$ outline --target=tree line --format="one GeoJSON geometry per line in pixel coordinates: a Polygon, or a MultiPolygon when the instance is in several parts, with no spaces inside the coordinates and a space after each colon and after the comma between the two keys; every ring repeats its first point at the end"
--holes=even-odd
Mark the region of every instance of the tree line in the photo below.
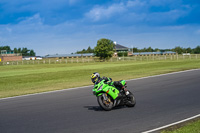
{"type": "Polygon", "coordinates": [[[0,46],[0,52],[2,50],[13,51],[15,53],[21,53],[23,57],[24,56],[36,56],[36,52],[35,54],[34,50],[26,48],[27,47],[19,48],[14,48],[13,50],[9,47],[11,46],[0,46]]]}
{"type": "Polygon", "coordinates": [[[114,45],[113,41],[108,39],[102,38],[103,39],[99,39],[97,42],[97,46],[96,47],[92,49],[90,46],[86,49],[80,50],[82,51],[77,51],[76,54],[92,53],[93,53],[98,57],[100,57],[100,59],[105,59],[111,57],[112,57],[112,56],[114,52],[114,45]]]}
{"type": "Polygon", "coordinates": [[[93,50],[90,46],[86,49],[84,49],[80,51],[77,51],[76,54],[80,54],[89,53],[94,53],[94,48],[93,50]]]}
{"type": "MultiPolygon", "coordinates": [[[[200,54],[200,46],[195,47],[197,48],[193,48],[187,47],[189,48],[185,48],[178,46],[177,47],[170,49],[161,49],[157,48],[153,49],[152,47],[144,48],[140,49],[136,47],[130,48],[130,52],[131,51],[135,52],[133,53],[138,52],[153,52],[168,51],[177,52],[179,54],[185,53],[196,54],[200,54]]],[[[76,54],[91,53],[95,53],[95,47],[93,50],[90,46],[86,49],[84,49],[80,51],[77,51],[76,54]]],[[[106,41],[103,39],[98,40],[101,42],[102,41],[106,41]]],[[[107,48],[107,45],[101,45],[103,46],[102,48],[106,46],[107,48]]],[[[111,46],[112,42],[112,40],[110,43],[111,46]]],[[[99,46],[99,50],[100,48],[102,46],[99,46]]],[[[96,49],[98,49],[97,46],[96,49]]]]}
{"type": "MultiPolygon", "coordinates": [[[[78,54],[89,53],[93,53],[98,57],[100,57],[100,59],[107,59],[113,56],[113,55],[115,51],[114,47],[115,45],[112,40],[106,39],[107,38],[102,38],[97,41],[97,43],[96,48],[95,46],[93,50],[90,46],[89,46],[87,50],[85,49],[75,52],[78,54]]],[[[156,48],[154,49],[150,47],[141,49],[135,47],[131,48],[129,48],[129,51],[138,52],[159,52],[170,51],[175,52],[179,54],[185,53],[196,54],[200,54],[200,46],[195,47],[197,48],[193,48],[187,47],[189,48],[183,48],[179,46],[176,47],[171,49],[160,49],[156,48]]],[[[118,52],[118,56],[127,56],[128,54],[127,52],[121,53],[123,52],[118,52]]]]}
{"type": "Polygon", "coordinates": [[[135,48],[135,47],[131,49],[130,50],[134,52],[155,52],[164,51],[168,51],[177,52],[179,54],[185,53],[196,54],[200,54],[200,46],[196,46],[198,47],[191,49],[193,48],[187,47],[189,48],[185,48],[178,46],[177,47],[170,49],[160,49],[156,48],[154,49],[150,47],[141,49],[135,48]]]}

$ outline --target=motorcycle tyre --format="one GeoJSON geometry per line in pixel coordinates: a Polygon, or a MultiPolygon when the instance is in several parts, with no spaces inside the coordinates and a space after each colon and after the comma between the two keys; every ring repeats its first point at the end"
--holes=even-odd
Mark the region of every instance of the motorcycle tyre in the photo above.
{"type": "Polygon", "coordinates": [[[113,102],[111,105],[111,102],[108,108],[105,104],[104,106],[103,100],[103,96],[101,95],[97,97],[98,104],[99,104],[101,108],[102,108],[106,111],[108,111],[112,110],[113,106],[113,102]]]}
{"type": "Polygon", "coordinates": [[[127,107],[134,107],[136,104],[136,100],[133,94],[129,91],[128,97],[132,99],[131,100],[127,100],[129,101],[125,104],[127,107]]]}

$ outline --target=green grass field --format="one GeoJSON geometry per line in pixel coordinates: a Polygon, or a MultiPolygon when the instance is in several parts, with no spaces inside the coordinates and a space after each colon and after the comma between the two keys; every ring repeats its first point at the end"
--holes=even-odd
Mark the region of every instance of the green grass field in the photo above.
{"type": "Polygon", "coordinates": [[[165,130],[160,133],[200,133],[200,120],[198,120],[196,121],[187,123],[185,126],[179,128],[175,127],[169,130],[165,130]]]}
{"type": "Polygon", "coordinates": [[[200,59],[191,59],[193,60],[186,59],[188,60],[174,60],[152,61],[129,61],[109,62],[87,63],[50,64],[38,64],[20,65],[0,66],[0,98],[29,94],[48,91],[63,89],[82,86],[91,85],[90,75],[94,72],[99,72],[101,76],[105,76],[113,78],[113,80],[130,79],[148,76],[155,75],[184,70],[200,68],[200,59]]]}

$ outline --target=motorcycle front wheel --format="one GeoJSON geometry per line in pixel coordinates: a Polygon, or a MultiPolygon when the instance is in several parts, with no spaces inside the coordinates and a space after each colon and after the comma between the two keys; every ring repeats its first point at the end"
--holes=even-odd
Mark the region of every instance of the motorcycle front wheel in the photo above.
{"type": "Polygon", "coordinates": [[[113,108],[113,103],[110,97],[110,96],[105,93],[103,93],[103,94],[97,97],[98,105],[99,103],[100,107],[102,107],[104,110],[109,111],[113,108]]]}

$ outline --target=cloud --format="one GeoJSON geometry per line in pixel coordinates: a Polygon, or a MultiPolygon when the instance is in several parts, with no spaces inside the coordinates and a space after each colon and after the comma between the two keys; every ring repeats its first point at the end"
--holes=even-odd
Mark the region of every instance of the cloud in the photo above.
{"type": "MultiPolygon", "coordinates": [[[[57,25],[61,23],[69,22],[74,21],[80,21],[81,24],[84,21],[85,24],[97,23],[112,23],[112,20],[121,25],[126,24],[126,25],[147,23],[154,24],[152,23],[159,24],[163,24],[161,23],[168,24],[166,22],[172,23],[176,23],[178,19],[182,18],[185,23],[189,22],[184,19],[185,15],[189,14],[194,6],[190,5],[187,3],[183,3],[182,0],[175,0],[177,1],[171,0],[112,0],[112,2],[108,1],[104,2],[84,0],[53,0],[49,1],[43,0],[12,0],[14,1],[1,0],[0,5],[2,9],[0,16],[0,24],[17,24],[23,19],[39,14],[41,19],[42,23],[50,25],[57,25]],[[159,19],[161,15],[161,19],[159,19]]],[[[199,9],[198,6],[194,9],[199,9]]],[[[195,14],[198,15],[198,12],[195,14]]]]}
{"type": "Polygon", "coordinates": [[[12,33],[12,29],[8,27],[6,27],[6,30],[10,33],[12,33]]]}
{"type": "Polygon", "coordinates": [[[164,0],[162,2],[158,2],[158,0],[150,0],[152,1],[144,0],[129,0],[127,1],[123,1],[119,3],[109,4],[111,5],[96,6],[92,8],[89,12],[85,13],[85,16],[88,21],[96,23],[97,22],[104,22],[112,23],[112,21],[116,23],[118,23],[122,25],[127,24],[127,25],[134,24],[149,24],[164,25],[176,23],[177,20],[189,14],[190,10],[191,10],[190,7],[183,4],[180,4],[180,1],[172,3],[174,2],[170,1],[164,0]],[[174,7],[173,5],[174,4],[178,7],[174,7]],[[159,10],[154,10],[157,9],[159,10]]]}
{"type": "Polygon", "coordinates": [[[199,35],[200,35],[200,29],[198,29],[198,31],[197,29],[195,33],[199,35]]]}
{"type": "Polygon", "coordinates": [[[107,7],[103,6],[99,6],[95,7],[92,9],[87,13],[84,15],[93,21],[96,21],[94,22],[101,20],[110,19],[110,18],[119,14],[121,14],[126,11],[126,9],[123,3],[118,3],[120,4],[112,4],[112,5],[107,7]]]}
{"type": "Polygon", "coordinates": [[[22,21],[19,22],[20,25],[42,25],[44,20],[42,19],[39,13],[36,13],[38,14],[34,14],[34,15],[30,17],[20,18],[18,19],[22,21]]]}
{"type": "Polygon", "coordinates": [[[144,19],[145,23],[148,22],[150,23],[148,24],[161,25],[168,25],[175,24],[178,19],[188,14],[188,12],[183,10],[169,10],[171,11],[163,12],[155,12],[146,14],[145,21],[144,19]]]}
{"type": "Polygon", "coordinates": [[[69,0],[68,3],[69,1],[69,5],[73,6],[74,5],[81,1],[82,0],[69,0]]]}
{"type": "Polygon", "coordinates": [[[145,1],[137,0],[132,0],[134,1],[129,0],[126,5],[128,7],[142,7],[146,6],[147,3],[145,1]]]}
{"type": "Polygon", "coordinates": [[[171,0],[147,0],[149,5],[152,6],[167,6],[165,5],[170,6],[177,6],[177,4],[181,4],[182,2],[182,0],[175,0],[177,1],[171,0]]]}
{"type": "Polygon", "coordinates": [[[0,8],[1,12],[0,17],[0,24],[16,24],[20,22],[21,20],[21,18],[29,17],[34,15],[38,13],[44,18],[44,23],[51,25],[52,25],[65,22],[68,19],[75,18],[76,16],[79,17],[79,13],[78,15],[80,4],[82,0],[52,0],[48,1],[44,0],[28,0],[30,1],[24,0],[12,0],[14,1],[1,0],[0,3],[0,8]]]}
{"type": "Polygon", "coordinates": [[[175,25],[173,26],[164,26],[160,27],[161,30],[170,31],[178,31],[187,29],[189,27],[186,25],[175,25]]]}
{"type": "MultiPolygon", "coordinates": [[[[182,42],[193,39],[194,38],[189,38],[195,34],[199,36],[200,32],[196,26],[191,24],[184,16],[188,16],[196,19],[191,20],[199,25],[199,10],[198,6],[194,6],[190,4],[182,2],[182,0],[117,0],[105,1],[97,0],[93,1],[89,0],[53,0],[49,1],[43,0],[15,0],[11,1],[5,0],[1,0],[0,6],[3,10],[0,15],[0,41],[7,45],[12,45],[12,47],[24,47],[33,48],[39,55],[61,53],[69,53],[86,48],[90,45],[91,47],[95,46],[97,40],[103,37],[116,41],[126,46],[130,46],[133,44],[138,47],[142,48],[146,45],[152,45],[157,44],[157,47],[162,48],[163,42],[167,47],[168,38],[172,42],[177,39],[175,43],[182,42]],[[184,34],[190,36],[188,37],[182,37],[184,34]],[[192,7],[196,7],[194,11],[192,7]],[[182,20],[185,20],[183,24],[182,20]]],[[[195,42],[200,42],[197,38],[195,42]]]]}

